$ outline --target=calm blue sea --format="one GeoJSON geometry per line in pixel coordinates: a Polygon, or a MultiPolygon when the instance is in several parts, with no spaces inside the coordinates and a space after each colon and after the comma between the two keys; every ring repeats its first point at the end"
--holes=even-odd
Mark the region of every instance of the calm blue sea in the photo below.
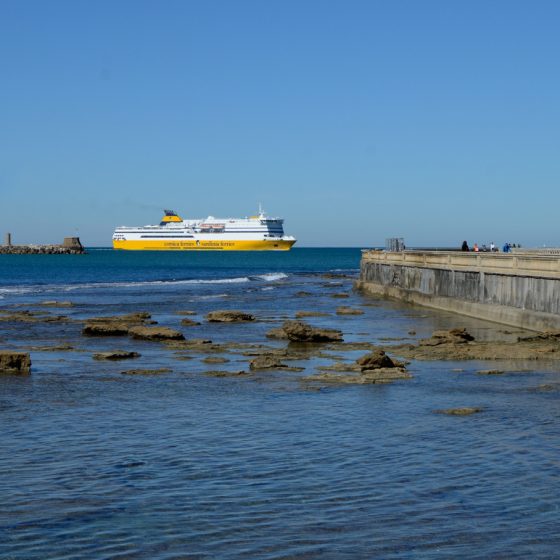
{"type": "Polygon", "coordinates": [[[414,378],[387,385],[328,385],[301,381],[337,359],[353,361],[365,352],[343,347],[289,363],[304,368],[304,372],[276,371],[221,377],[207,374],[212,370],[248,371],[249,344],[285,348],[286,342],[266,339],[266,332],[302,310],[324,312],[325,316],[308,319],[314,325],[343,330],[345,342],[372,342],[388,349],[396,340],[415,341],[437,329],[465,326],[477,337],[510,336],[497,325],[368,297],[352,290],[360,259],[360,249],[295,249],[287,253],[143,253],[93,249],[83,256],[0,256],[0,311],[41,310],[70,318],[64,323],[0,323],[0,348],[29,350],[34,364],[30,377],[0,375],[0,559],[183,559],[560,558],[560,506],[558,452],[560,445],[560,375],[555,364],[543,362],[500,364],[506,375],[480,376],[477,371],[498,366],[487,362],[413,362],[408,366],[414,378]],[[212,354],[228,361],[209,365],[206,353],[183,351],[129,338],[86,338],[81,335],[82,321],[89,317],[147,310],[159,324],[182,330],[187,338],[207,338],[217,343],[244,343],[245,347],[212,354]],[[245,324],[210,324],[204,314],[217,309],[238,309],[256,314],[257,321],[245,324]],[[92,360],[94,352],[128,348],[142,354],[135,360],[115,363],[92,360]],[[483,413],[464,418],[435,414],[433,410],[458,406],[483,406],[483,413]],[[170,372],[154,376],[122,375],[129,368],[168,368],[170,372]],[[183,328],[178,312],[189,310],[201,325],[183,328]],[[363,310],[363,316],[339,316],[334,312],[340,304],[363,310]],[[73,307],[44,307],[41,301],[72,301],[73,307]],[[48,351],[63,344],[73,347],[71,351],[48,351]]]}

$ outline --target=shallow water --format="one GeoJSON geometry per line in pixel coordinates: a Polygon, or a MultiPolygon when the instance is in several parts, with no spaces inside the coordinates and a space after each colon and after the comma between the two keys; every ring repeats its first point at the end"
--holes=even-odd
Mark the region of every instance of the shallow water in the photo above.
{"type": "MultiPolygon", "coordinates": [[[[247,370],[249,357],[229,351],[227,364],[204,364],[204,354],[193,353],[187,361],[178,360],[177,353],[158,344],[121,338],[93,339],[81,337],[81,323],[0,323],[0,338],[4,348],[54,345],[66,341],[81,351],[61,352],[32,351],[33,371],[30,377],[0,376],[0,415],[3,435],[0,456],[0,557],[18,559],[136,558],[140,559],[221,558],[554,558],[559,548],[558,473],[560,377],[556,363],[539,362],[499,364],[509,374],[481,377],[476,371],[498,367],[493,362],[411,362],[412,379],[387,385],[331,386],[300,381],[331,360],[316,357],[292,363],[306,368],[304,372],[260,372],[251,376],[215,378],[204,374],[209,370],[247,370]],[[136,360],[111,364],[92,360],[92,352],[119,348],[134,349],[143,355],[136,360]],[[482,412],[465,418],[435,414],[433,410],[463,406],[483,406],[482,412]],[[172,372],[158,376],[124,376],[122,369],[170,367],[172,372]]],[[[307,320],[314,325],[343,329],[345,341],[377,342],[387,348],[393,338],[417,340],[437,329],[465,326],[478,338],[508,337],[498,325],[370,298],[352,291],[353,277],[325,278],[325,272],[356,274],[360,253],[356,250],[294,250],[288,254],[194,255],[94,252],[82,257],[0,257],[0,307],[41,309],[32,305],[48,299],[72,300],[75,307],[44,310],[77,318],[148,310],[159,323],[181,329],[187,337],[209,338],[216,342],[248,342],[283,347],[285,342],[265,339],[265,332],[300,310],[321,310],[330,315],[307,320]],[[259,318],[255,323],[227,325],[205,323],[203,314],[216,309],[243,309],[259,318]],[[177,310],[195,310],[201,326],[181,328],[177,310]],[[333,312],[340,304],[362,309],[364,316],[338,316],[333,312]],[[331,298],[332,293],[347,293],[347,299],[331,298]]],[[[328,351],[351,360],[364,353],[328,351]]]]}

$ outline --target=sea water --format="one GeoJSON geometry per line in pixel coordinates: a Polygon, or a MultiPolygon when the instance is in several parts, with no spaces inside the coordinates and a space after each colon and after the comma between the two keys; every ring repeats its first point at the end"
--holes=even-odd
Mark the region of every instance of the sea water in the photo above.
{"type": "MultiPolygon", "coordinates": [[[[307,319],[315,326],[342,329],[346,342],[372,342],[389,350],[396,340],[413,342],[437,329],[465,326],[478,338],[497,336],[500,326],[365,296],[351,289],[359,267],[360,249],[295,249],[287,253],[192,253],[91,251],[79,256],[0,255],[0,310],[45,310],[69,317],[67,323],[0,323],[0,348],[31,350],[33,364],[31,376],[0,376],[0,559],[222,559],[491,558],[554,558],[560,551],[558,473],[560,394],[556,367],[544,362],[509,366],[518,371],[500,376],[479,376],[476,371],[497,365],[483,362],[413,362],[407,366],[414,378],[385,385],[330,385],[301,381],[332,361],[327,355],[289,364],[304,367],[304,372],[260,372],[249,375],[215,377],[208,370],[248,371],[249,356],[225,351],[226,364],[208,365],[203,354],[174,351],[156,343],[119,338],[85,338],[80,333],[88,317],[147,311],[159,324],[182,330],[186,336],[227,343],[286,345],[266,338],[266,332],[302,310],[323,312],[326,316],[307,319]],[[229,325],[208,323],[204,315],[216,309],[237,309],[255,314],[256,322],[229,325]],[[142,354],[136,361],[114,363],[92,360],[93,352],[126,348],[142,354]],[[435,409],[479,405],[484,411],[466,418],[434,414],[435,409]],[[121,375],[123,370],[135,368],[169,368],[170,372],[154,376],[121,375]],[[199,326],[181,327],[178,311],[192,310],[199,326]],[[363,316],[339,316],[334,312],[340,304],[362,310],[363,316]],[[39,305],[46,300],[72,301],[73,307],[49,308],[39,305]],[[73,351],[46,351],[63,343],[73,347],[73,351]]],[[[351,361],[365,352],[344,351],[342,357],[351,361]]]]}

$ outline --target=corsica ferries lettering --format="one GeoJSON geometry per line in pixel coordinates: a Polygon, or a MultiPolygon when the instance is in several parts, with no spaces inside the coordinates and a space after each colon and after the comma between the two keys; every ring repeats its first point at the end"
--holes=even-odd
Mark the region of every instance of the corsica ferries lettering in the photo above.
{"type": "Polygon", "coordinates": [[[240,219],[231,218],[226,219],[209,216],[204,219],[184,220],[172,210],[165,210],[163,218],[158,225],[150,225],[135,227],[122,226],[116,228],[113,237],[113,245],[114,249],[134,250],[265,250],[288,251],[296,241],[295,237],[284,235],[283,219],[269,217],[260,209],[258,215],[240,219]]]}

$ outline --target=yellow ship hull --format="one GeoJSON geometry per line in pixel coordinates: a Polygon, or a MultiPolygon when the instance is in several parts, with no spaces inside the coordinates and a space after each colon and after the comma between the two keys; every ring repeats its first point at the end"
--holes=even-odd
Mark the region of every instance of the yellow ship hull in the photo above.
{"type": "Polygon", "coordinates": [[[159,250],[168,251],[199,250],[261,251],[265,250],[282,251],[289,251],[295,242],[295,240],[175,240],[113,240],[113,248],[120,250],[159,250]]]}

